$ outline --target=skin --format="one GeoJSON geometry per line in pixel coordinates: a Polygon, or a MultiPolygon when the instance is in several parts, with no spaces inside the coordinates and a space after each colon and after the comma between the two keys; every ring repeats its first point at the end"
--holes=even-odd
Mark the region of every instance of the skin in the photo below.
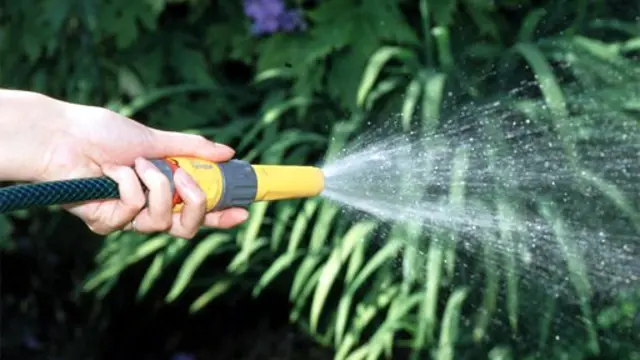
{"type": "Polygon", "coordinates": [[[106,175],[118,183],[121,199],[74,204],[65,207],[68,211],[82,219],[92,231],[103,235],[119,230],[130,230],[135,219],[135,230],[142,233],[167,232],[175,236],[190,239],[199,231],[200,227],[229,228],[244,222],[249,215],[246,210],[238,208],[206,213],[206,201],[204,192],[185,171],[177,170],[174,177],[177,191],[186,205],[180,213],[172,213],[170,184],[168,180],[148,159],[172,156],[192,156],[216,162],[227,161],[235,155],[234,150],[225,145],[214,143],[201,136],[163,131],[151,128],[104,108],[74,104],[31,92],[0,89],[0,180],[36,182],[100,176],[106,175]],[[144,192],[140,180],[149,190],[147,197],[144,192]]]}

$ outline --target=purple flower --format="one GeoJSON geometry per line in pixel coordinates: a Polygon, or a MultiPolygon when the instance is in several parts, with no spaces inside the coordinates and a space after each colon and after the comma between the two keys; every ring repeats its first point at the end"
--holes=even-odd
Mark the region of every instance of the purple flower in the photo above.
{"type": "Polygon", "coordinates": [[[250,17],[255,18],[272,17],[276,17],[285,11],[286,7],[283,0],[245,0],[244,4],[245,8],[245,13],[250,17]]]}
{"type": "Polygon", "coordinates": [[[297,29],[304,30],[306,29],[306,24],[303,18],[301,11],[297,10],[290,10],[281,14],[279,18],[281,30],[282,29],[285,31],[289,32],[293,31],[297,29]]]}
{"type": "Polygon", "coordinates": [[[274,33],[280,31],[291,32],[297,29],[305,30],[306,26],[301,12],[296,10],[287,10],[283,0],[244,0],[244,8],[246,15],[253,20],[252,32],[257,35],[274,33]]]}
{"type": "Polygon", "coordinates": [[[175,354],[172,358],[172,360],[195,360],[195,356],[190,354],[184,353],[177,353],[179,354],[175,354]]]}

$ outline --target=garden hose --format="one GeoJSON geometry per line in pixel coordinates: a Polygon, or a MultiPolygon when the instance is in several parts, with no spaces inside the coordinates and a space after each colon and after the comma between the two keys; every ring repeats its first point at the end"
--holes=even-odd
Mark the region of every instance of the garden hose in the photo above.
{"type": "MultiPolygon", "coordinates": [[[[246,207],[257,201],[273,201],[318,196],[324,190],[324,174],[319,168],[308,166],[253,165],[241,160],[233,160],[222,163],[215,163],[198,159],[183,157],[174,157],[160,160],[150,160],[158,169],[169,178],[173,195],[173,208],[175,212],[181,211],[183,204],[175,189],[173,174],[179,167],[191,175],[206,193],[208,211],[217,210],[233,207],[246,207]]],[[[119,198],[118,183],[107,177],[98,177],[16,185],[0,188],[0,213],[36,207],[67,204],[98,200],[115,199],[119,198]]]]}

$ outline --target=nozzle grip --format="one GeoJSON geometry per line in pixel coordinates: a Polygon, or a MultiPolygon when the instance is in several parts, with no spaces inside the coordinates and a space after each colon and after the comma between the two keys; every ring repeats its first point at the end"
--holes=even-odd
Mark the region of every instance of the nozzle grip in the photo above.
{"type": "Polygon", "coordinates": [[[224,180],[222,197],[215,209],[218,210],[231,207],[248,207],[255,200],[257,192],[257,176],[252,166],[247,162],[233,159],[227,162],[218,164],[224,180]]]}
{"type": "Polygon", "coordinates": [[[170,183],[171,192],[173,196],[173,201],[172,205],[174,206],[182,202],[182,200],[176,190],[174,179],[174,174],[179,166],[175,163],[169,160],[165,159],[150,159],[149,161],[161,172],[167,177],[170,183]]]}
{"type": "Polygon", "coordinates": [[[176,190],[174,179],[174,172],[183,165],[189,164],[185,170],[193,176],[195,175],[195,179],[204,190],[215,188],[220,192],[219,198],[215,197],[217,201],[209,211],[214,210],[221,210],[232,207],[242,207],[246,208],[254,202],[257,194],[257,176],[254,169],[251,164],[245,161],[235,159],[222,163],[213,164],[215,163],[206,162],[206,166],[202,169],[196,170],[198,166],[204,164],[204,161],[197,159],[194,160],[185,158],[170,158],[166,159],[154,159],[150,161],[169,179],[173,196],[173,205],[177,211],[180,208],[175,206],[181,204],[182,200],[176,190]],[[199,173],[202,171],[219,171],[221,177],[214,184],[206,183],[200,183],[205,181],[192,172],[199,173]]]}

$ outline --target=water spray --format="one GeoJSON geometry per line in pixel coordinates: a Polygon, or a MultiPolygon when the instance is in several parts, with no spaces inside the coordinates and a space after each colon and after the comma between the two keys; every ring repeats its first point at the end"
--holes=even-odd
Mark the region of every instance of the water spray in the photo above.
{"type": "MultiPolygon", "coordinates": [[[[232,207],[246,207],[254,202],[265,201],[273,201],[312,197],[322,194],[325,184],[324,174],[321,169],[309,166],[253,165],[245,161],[235,159],[224,163],[215,163],[199,159],[184,157],[173,157],[165,159],[150,160],[170,181],[173,194],[173,212],[181,211],[183,204],[173,182],[173,175],[178,168],[185,170],[200,186],[206,194],[208,211],[225,209],[232,207]]],[[[36,207],[67,204],[119,198],[118,184],[109,177],[97,177],[15,185],[0,189],[0,213],[36,207]]]]}

